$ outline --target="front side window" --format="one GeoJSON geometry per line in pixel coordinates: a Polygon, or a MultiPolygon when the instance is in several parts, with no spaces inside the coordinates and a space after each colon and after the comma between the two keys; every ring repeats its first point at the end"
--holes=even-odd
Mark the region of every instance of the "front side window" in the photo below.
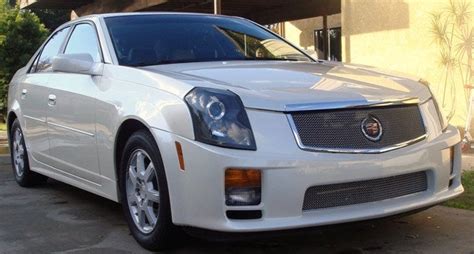
{"type": "Polygon", "coordinates": [[[101,57],[97,35],[95,29],[92,25],[88,24],[78,24],[74,29],[69,40],[64,53],[67,54],[88,54],[92,56],[94,62],[101,62],[101,57]]]}
{"type": "Polygon", "coordinates": [[[36,60],[30,72],[46,72],[51,71],[51,66],[53,57],[54,57],[58,54],[65,39],[69,30],[69,26],[55,33],[46,44],[43,49],[40,55],[36,60]]]}
{"type": "Polygon", "coordinates": [[[245,60],[271,60],[312,61],[300,51],[266,30],[248,21],[242,19],[195,15],[136,15],[130,16],[109,17],[105,19],[114,47],[120,65],[133,66],[142,66],[190,62],[245,60]]]}

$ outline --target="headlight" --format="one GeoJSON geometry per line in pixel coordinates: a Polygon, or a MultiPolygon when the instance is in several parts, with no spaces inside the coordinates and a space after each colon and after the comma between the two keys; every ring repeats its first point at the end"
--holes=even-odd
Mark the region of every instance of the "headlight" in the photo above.
{"type": "Polygon", "coordinates": [[[184,97],[190,110],[193,122],[195,138],[198,141],[213,145],[232,148],[251,150],[256,150],[256,146],[252,130],[246,113],[240,98],[235,94],[229,91],[209,88],[196,87],[184,97]]]}
{"type": "Polygon", "coordinates": [[[431,94],[431,97],[435,106],[437,112],[441,127],[442,131],[444,132],[448,127],[449,122],[443,113],[432,91],[429,82],[423,79],[420,79],[419,82],[420,83],[426,86],[431,94]]]}

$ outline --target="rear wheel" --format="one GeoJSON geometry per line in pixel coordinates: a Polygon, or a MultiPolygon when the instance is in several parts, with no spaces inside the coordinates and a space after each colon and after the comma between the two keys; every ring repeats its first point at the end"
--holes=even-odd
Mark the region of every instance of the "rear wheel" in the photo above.
{"type": "Polygon", "coordinates": [[[16,181],[20,186],[24,187],[28,187],[32,186],[46,182],[47,177],[34,172],[30,170],[29,162],[28,158],[28,154],[25,143],[23,133],[20,126],[18,119],[13,122],[10,133],[10,142],[11,158],[14,176],[16,181]]]}
{"type": "Polygon", "coordinates": [[[120,183],[121,201],[125,217],[132,234],[139,244],[145,248],[151,250],[162,250],[170,247],[174,239],[176,228],[173,224],[171,218],[171,214],[166,177],[161,157],[157,146],[152,135],[145,131],[138,131],[130,137],[125,146],[121,164],[120,179],[120,183]]]}

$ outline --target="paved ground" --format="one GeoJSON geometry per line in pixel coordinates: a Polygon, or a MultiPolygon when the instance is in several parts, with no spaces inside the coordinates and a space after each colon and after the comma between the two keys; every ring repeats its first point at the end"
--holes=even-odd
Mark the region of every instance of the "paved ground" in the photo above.
{"type": "MultiPolygon", "coordinates": [[[[4,163],[0,167],[0,253],[146,253],[132,238],[124,222],[119,205],[112,202],[50,179],[46,185],[30,189],[18,188],[11,175],[10,165],[4,163]]],[[[321,253],[463,253],[474,254],[474,213],[466,211],[437,206],[424,212],[404,218],[335,226],[287,236],[263,240],[257,240],[242,242],[211,242],[194,239],[184,240],[179,248],[168,253],[321,253]]]]}

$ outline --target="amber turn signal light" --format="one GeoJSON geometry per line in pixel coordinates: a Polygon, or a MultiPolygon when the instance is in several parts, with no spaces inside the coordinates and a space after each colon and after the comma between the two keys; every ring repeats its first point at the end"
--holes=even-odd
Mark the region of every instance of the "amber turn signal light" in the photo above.
{"type": "Polygon", "coordinates": [[[257,187],[261,185],[261,174],[260,170],[248,169],[227,169],[225,173],[225,184],[226,188],[232,188],[253,187],[257,187]]]}
{"type": "Polygon", "coordinates": [[[184,171],[185,170],[185,166],[183,153],[181,145],[179,142],[175,142],[176,149],[179,163],[180,169],[184,171]]]}
{"type": "Polygon", "coordinates": [[[260,170],[250,169],[240,169],[232,168],[226,170],[225,175],[225,195],[226,205],[231,206],[243,206],[256,205],[260,204],[261,200],[261,184],[262,176],[260,170]]]}

